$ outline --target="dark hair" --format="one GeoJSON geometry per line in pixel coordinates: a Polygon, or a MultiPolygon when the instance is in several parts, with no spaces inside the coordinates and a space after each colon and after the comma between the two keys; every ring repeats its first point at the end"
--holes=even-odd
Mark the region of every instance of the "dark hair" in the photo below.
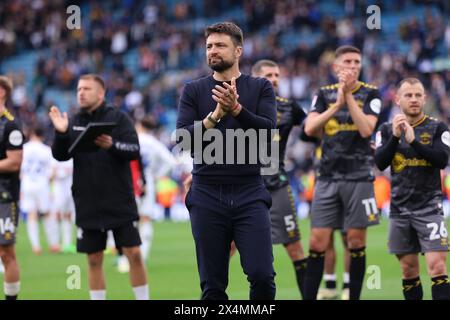
{"type": "Polygon", "coordinates": [[[410,77],[409,78],[405,78],[400,81],[397,86],[397,91],[399,90],[401,86],[405,83],[411,84],[411,85],[419,83],[420,84],[421,84],[423,88],[423,86],[422,82],[419,79],[410,77]]]}
{"type": "Polygon", "coordinates": [[[30,128],[30,135],[33,134],[37,136],[37,137],[44,138],[45,134],[45,131],[42,125],[38,124],[37,124],[30,128]]]}
{"type": "Polygon", "coordinates": [[[241,29],[235,24],[231,22],[221,22],[209,26],[205,29],[205,33],[204,33],[206,38],[210,36],[210,35],[214,33],[218,33],[225,34],[230,36],[235,46],[242,46],[243,44],[243,33],[241,29]]]}
{"type": "Polygon", "coordinates": [[[148,130],[152,130],[156,128],[157,127],[157,123],[153,116],[147,115],[140,120],[141,125],[148,130]]]}
{"type": "Polygon", "coordinates": [[[278,64],[275,62],[271,60],[265,59],[263,59],[258,61],[252,66],[251,71],[252,75],[254,76],[260,73],[262,68],[265,67],[278,67],[278,64]]]}
{"type": "Polygon", "coordinates": [[[106,86],[104,81],[99,75],[95,74],[85,74],[81,76],[80,76],[79,80],[87,80],[85,79],[93,80],[100,84],[103,89],[106,90],[106,86]]]}
{"type": "Polygon", "coordinates": [[[346,53],[357,53],[361,55],[361,51],[356,47],[349,45],[345,45],[338,47],[335,52],[335,57],[336,59],[342,55],[346,53]]]}
{"type": "Polygon", "coordinates": [[[0,85],[6,92],[6,101],[7,99],[8,101],[11,96],[13,88],[13,84],[11,80],[11,79],[5,76],[0,76],[0,85]]]}

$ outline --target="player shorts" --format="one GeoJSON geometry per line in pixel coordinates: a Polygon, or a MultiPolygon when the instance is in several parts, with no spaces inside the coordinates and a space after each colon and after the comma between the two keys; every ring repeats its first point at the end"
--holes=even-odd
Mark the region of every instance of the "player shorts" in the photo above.
{"type": "Polygon", "coordinates": [[[285,244],[294,242],[300,240],[300,235],[298,225],[294,199],[290,185],[284,187],[276,190],[269,190],[272,197],[272,206],[270,210],[272,237],[272,244],[285,244]]]}
{"type": "Polygon", "coordinates": [[[21,211],[28,213],[30,212],[49,213],[50,209],[50,188],[48,184],[37,184],[32,187],[22,187],[20,194],[20,207],[21,211]]]}
{"type": "Polygon", "coordinates": [[[391,217],[389,220],[389,238],[388,242],[389,252],[392,254],[400,254],[398,255],[409,254],[442,251],[449,251],[450,245],[444,218],[442,214],[422,215],[412,215],[398,217],[391,217]]]}
{"type": "Polygon", "coordinates": [[[374,195],[374,191],[373,182],[363,181],[330,181],[318,180],[315,186],[311,212],[311,228],[325,228],[342,229],[343,233],[350,229],[366,228],[370,226],[379,224],[379,214],[374,195]]]}
{"type": "Polygon", "coordinates": [[[18,217],[17,202],[9,202],[1,203],[0,201],[0,245],[10,245],[15,243],[16,238],[16,234],[18,223],[18,217]]]}
{"type": "MultiPolygon", "coordinates": [[[[77,251],[81,253],[86,253],[88,254],[102,251],[106,249],[107,235],[107,230],[95,230],[78,228],[77,233],[77,251]]],[[[115,242],[117,248],[126,247],[133,247],[141,245],[141,240],[138,228],[138,221],[134,221],[122,226],[111,229],[115,242]]]]}

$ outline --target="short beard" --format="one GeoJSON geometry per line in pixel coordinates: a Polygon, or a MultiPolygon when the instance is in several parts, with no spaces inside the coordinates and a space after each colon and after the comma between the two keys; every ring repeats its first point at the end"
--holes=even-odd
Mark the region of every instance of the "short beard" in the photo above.
{"type": "Polygon", "coordinates": [[[209,67],[214,71],[218,72],[222,72],[227,70],[231,68],[234,64],[234,62],[222,60],[218,63],[213,64],[209,63],[208,62],[209,67]]]}
{"type": "Polygon", "coordinates": [[[413,112],[407,111],[409,112],[404,112],[405,114],[406,115],[410,117],[415,117],[419,116],[422,112],[424,110],[419,109],[421,110],[416,111],[418,112],[413,112]]]}

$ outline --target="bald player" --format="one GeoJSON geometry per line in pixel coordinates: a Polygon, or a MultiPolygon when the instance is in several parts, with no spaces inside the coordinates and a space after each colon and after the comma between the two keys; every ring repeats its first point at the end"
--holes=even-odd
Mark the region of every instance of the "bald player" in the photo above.
{"type": "Polygon", "coordinates": [[[382,170],[390,166],[392,180],[390,214],[389,237],[389,250],[391,254],[395,254],[400,263],[403,276],[402,282],[404,298],[408,300],[422,300],[423,292],[420,278],[418,252],[424,254],[428,273],[432,282],[432,299],[437,300],[450,300],[450,286],[446,266],[446,259],[449,246],[448,236],[443,213],[443,200],[440,171],[447,166],[450,149],[450,134],[447,124],[425,115],[423,109],[426,99],[424,87],[418,79],[412,78],[406,78],[400,82],[396,96],[396,101],[402,112],[394,117],[392,123],[386,123],[381,126],[376,136],[376,152],[375,157],[376,165],[382,170]]]}

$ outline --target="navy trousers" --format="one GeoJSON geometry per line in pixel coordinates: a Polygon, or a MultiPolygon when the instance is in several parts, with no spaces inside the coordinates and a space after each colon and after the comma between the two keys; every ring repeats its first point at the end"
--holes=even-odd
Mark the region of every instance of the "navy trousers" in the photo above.
{"type": "Polygon", "coordinates": [[[234,185],[216,185],[199,183],[194,181],[186,197],[186,205],[189,210],[193,237],[195,241],[198,268],[202,293],[202,299],[211,299],[224,300],[228,299],[226,292],[228,280],[230,245],[233,239],[240,254],[241,264],[250,284],[250,292],[249,299],[254,300],[271,300],[275,298],[275,289],[271,232],[271,226],[269,212],[271,204],[271,198],[262,181],[250,184],[234,185]]]}

